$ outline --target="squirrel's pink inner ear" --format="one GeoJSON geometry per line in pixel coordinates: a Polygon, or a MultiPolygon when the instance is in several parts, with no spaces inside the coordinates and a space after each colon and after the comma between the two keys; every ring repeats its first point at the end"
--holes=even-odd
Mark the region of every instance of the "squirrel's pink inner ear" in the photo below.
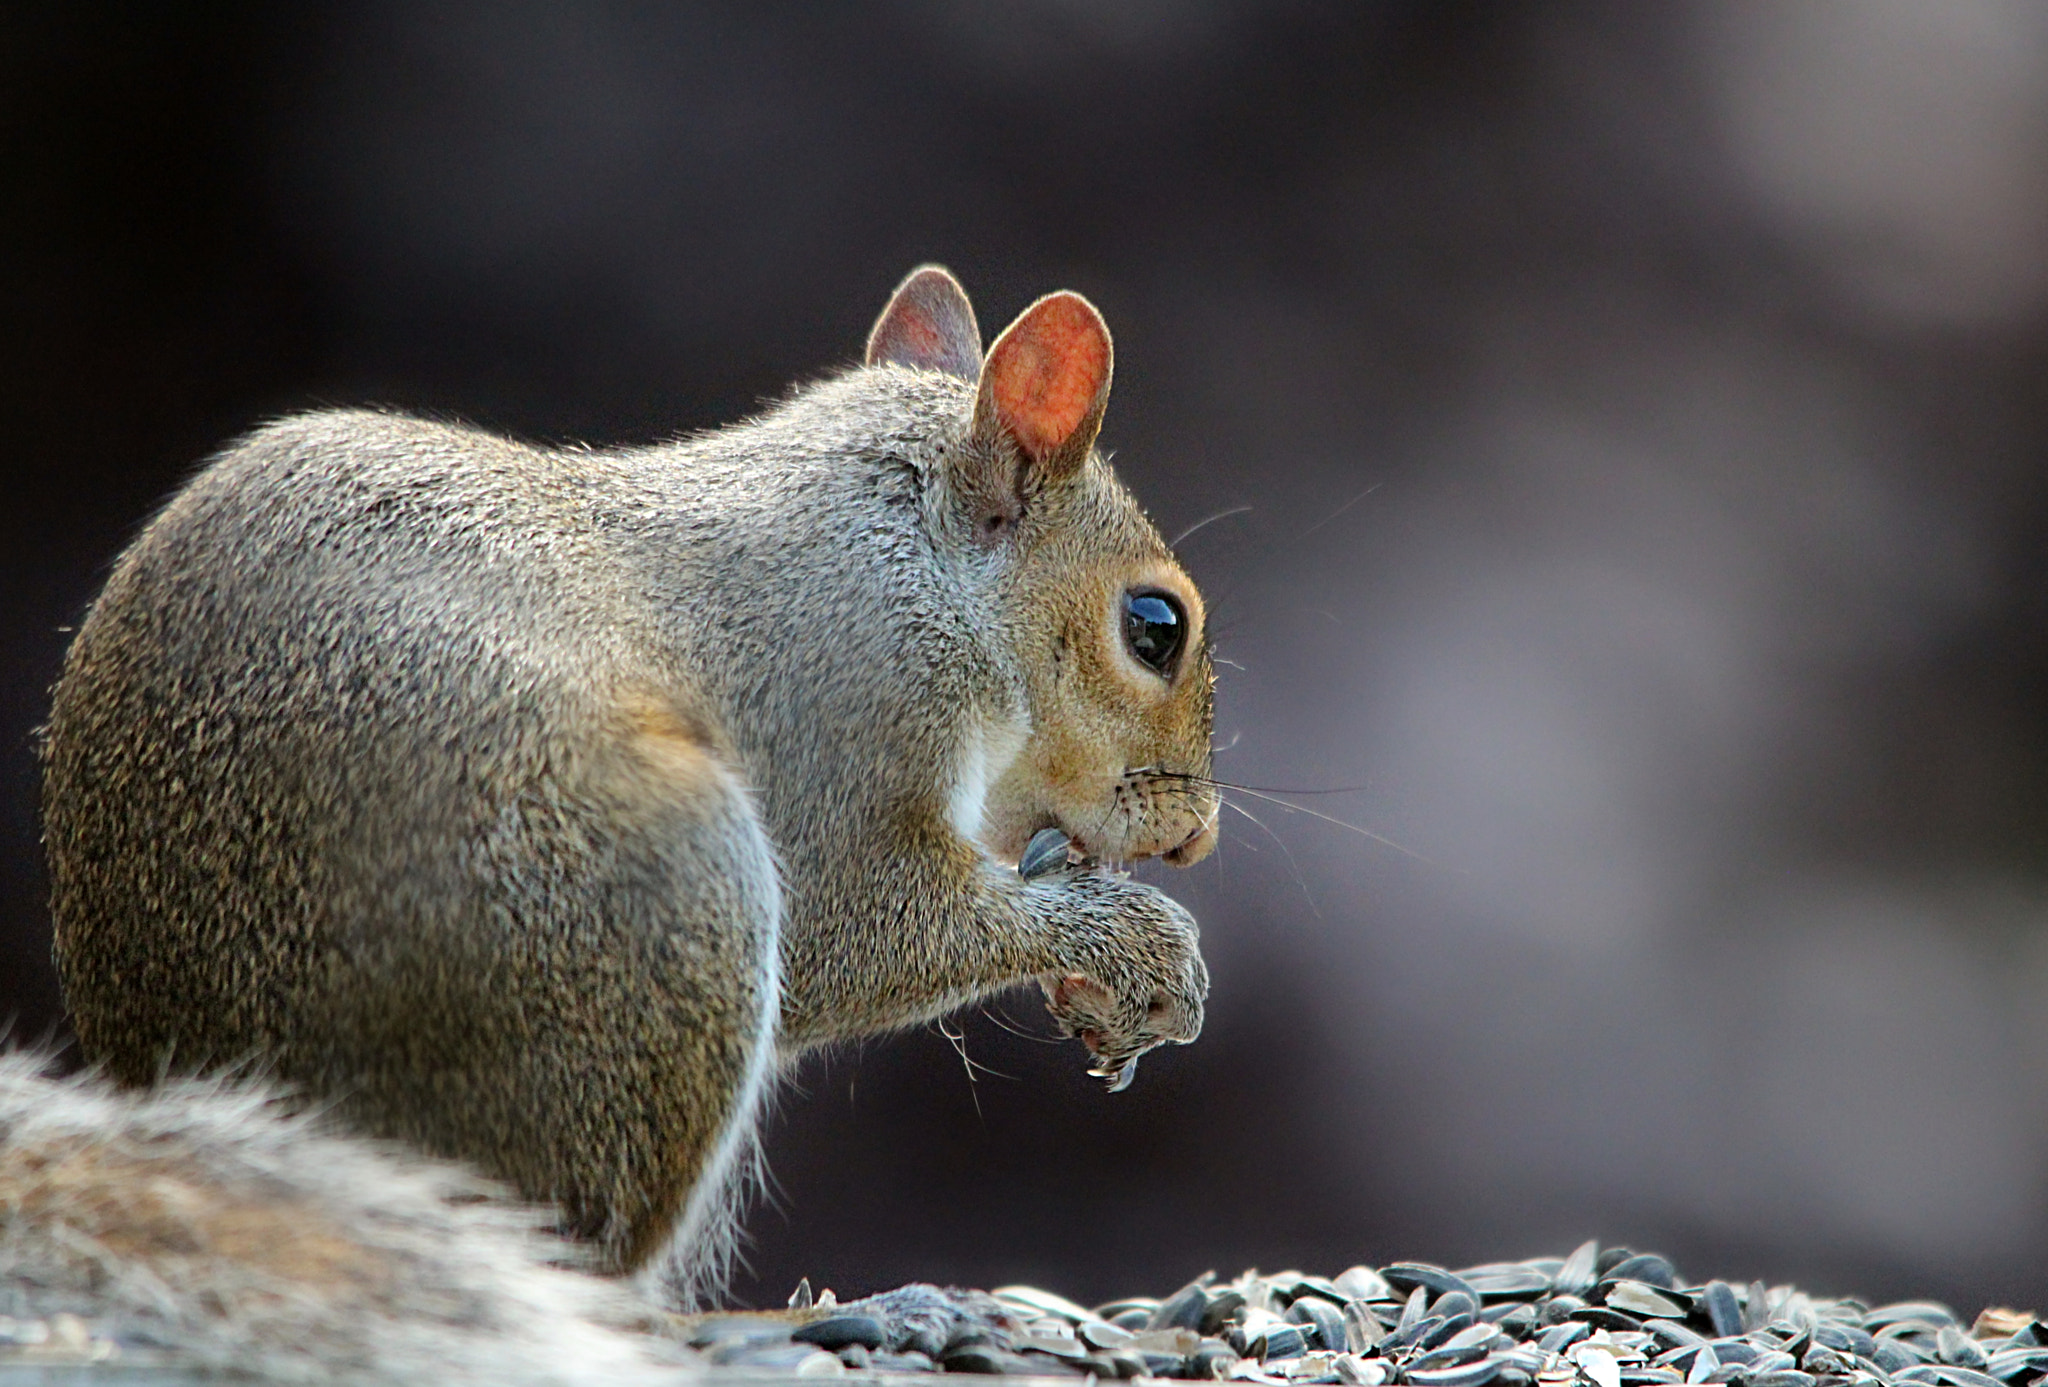
{"type": "Polygon", "coordinates": [[[1106,326],[1094,306],[1077,294],[1063,291],[1039,300],[1006,330],[991,349],[982,372],[981,399],[1029,457],[1043,463],[1057,454],[1076,467],[1092,445],[1105,406],[1112,368],[1112,346],[1106,326]]]}
{"type": "Polygon", "coordinates": [[[943,267],[928,264],[912,272],[898,288],[871,331],[864,358],[869,366],[887,363],[945,372],[973,382],[981,369],[981,340],[973,309],[957,280],[943,267]]]}

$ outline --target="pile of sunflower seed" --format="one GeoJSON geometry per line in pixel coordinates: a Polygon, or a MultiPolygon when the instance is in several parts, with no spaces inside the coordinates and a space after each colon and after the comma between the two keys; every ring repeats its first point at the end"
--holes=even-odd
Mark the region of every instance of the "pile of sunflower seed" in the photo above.
{"type": "Polygon", "coordinates": [[[1483,1265],[1455,1272],[1421,1262],[1352,1268],[1333,1278],[1291,1272],[1221,1281],[1206,1275],[1165,1299],[1131,1298],[1089,1308],[1026,1285],[998,1288],[991,1296],[910,1287],[840,1308],[801,1287],[791,1306],[815,1316],[798,1328],[769,1332],[755,1319],[751,1337],[708,1323],[698,1341],[718,1361],[801,1373],[965,1371],[1030,1376],[1158,1377],[1374,1387],[1673,1387],[1677,1384],[1734,1384],[1738,1387],[2048,1387],[2048,1329],[2031,1313],[1989,1308],[1967,1325],[1944,1305],[1920,1301],[1869,1307],[1857,1301],[1817,1299],[1793,1288],[1716,1281],[1687,1285],[1664,1257],[1586,1243],[1568,1257],[1483,1265]],[[912,1331],[894,1307],[913,1292],[956,1297],[952,1317],[926,1315],[912,1331]],[[960,1310],[966,1297],[993,1308],[960,1310]]]}

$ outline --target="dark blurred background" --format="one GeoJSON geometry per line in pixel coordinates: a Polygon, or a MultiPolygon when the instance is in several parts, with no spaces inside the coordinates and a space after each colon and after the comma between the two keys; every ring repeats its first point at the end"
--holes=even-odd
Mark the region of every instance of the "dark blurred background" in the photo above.
{"type": "Polygon", "coordinates": [[[800,1274],[847,1295],[917,1278],[987,1285],[1027,1279],[1088,1299],[1170,1289],[1203,1270],[1561,1254],[1584,1236],[1667,1252],[1691,1275],[1793,1279],[1817,1291],[2048,1306],[2048,391],[2048,7],[1970,0],[1757,4],[1310,4],[1279,0],[892,0],[860,6],[417,4],[118,7],[77,1],[0,7],[0,376],[9,462],[0,509],[0,1007],[30,1039],[59,1024],[36,837],[32,741],[67,635],[123,542],[205,455],[260,419],[318,403],[384,401],[547,439],[633,442],[730,421],[795,380],[849,362],[896,279],[927,258],[959,272],[991,334],[1040,292],[1067,285],[1094,297],[1116,333],[1120,371],[1104,441],[1169,535],[1228,511],[1182,544],[1221,627],[1220,774],[1303,807],[1242,793],[1220,852],[1169,883],[1198,913],[1215,982],[1208,1031],[1109,1098],[1026,995],[962,1019],[960,1041],[921,1031],[808,1065],[782,1101],[741,1299],[779,1303],[800,1274]]]}

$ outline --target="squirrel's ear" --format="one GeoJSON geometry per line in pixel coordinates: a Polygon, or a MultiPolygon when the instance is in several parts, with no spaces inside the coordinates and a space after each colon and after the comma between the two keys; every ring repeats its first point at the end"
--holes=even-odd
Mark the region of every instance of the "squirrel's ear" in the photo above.
{"type": "Polygon", "coordinates": [[[975,380],[981,368],[981,337],[974,313],[962,286],[944,267],[928,264],[913,271],[897,289],[869,335],[864,356],[867,366],[889,363],[949,373],[970,381],[975,380]]]}
{"type": "Polygon", "coordinates": [[[977,434],[999,430],[1013,438],[1026,456],[1050,478],[1071,474],[1084,463],[1100,429],[1109,391],[1113,361],[1111,338],[1100,314],[1088,300],[1068,290],[1039,299],[1002,333],[991,348],[981,371],[974,421],[977,434]]]}

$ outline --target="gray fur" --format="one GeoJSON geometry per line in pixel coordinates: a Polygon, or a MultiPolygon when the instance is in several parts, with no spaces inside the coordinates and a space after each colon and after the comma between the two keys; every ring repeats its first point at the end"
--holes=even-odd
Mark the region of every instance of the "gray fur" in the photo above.
{"type": "Polygon", "coordinates": [[[468,428],[357,409],[304,415],[262,428],[197,476],[123,556],[69,652],[47,735],[45,817],[60,970],[85,1052],[126,1083],[258,1057],[284,1084],[327,1100],[367,1131],[467,1161],[545,1201],[616,1270],[664,1266],[680,1295],[716,1285],[774,1065],[812,1046],[916,1023],[1025,978],[1046,980],[1062,1019],[1108,1064],[1198,1032],[1206,983],[1192,919],[1158,891],[1095,870],[1024,881],[1008,865],[1031,830],[1054,822],[1106,859],[1201,850],[1213,839],[1214,793],[1172,776],[1207,774],[1210,668],[1200,648],[1170,691],[1105,676],[1099,648],[1123,574],[1179,574],[1161,541],[1097,455],[1072,476],[1039,477],[974,409],[974,382],[886,363],[826,379],[756,420],[660,447],[605,452],[534,447],[468,428]],[[1111,785],[1075,809],[1082,766],[1110,766],[1111,785]],[[994,538],[976,528],[993,495],[1016,522],[994,538]]]}

